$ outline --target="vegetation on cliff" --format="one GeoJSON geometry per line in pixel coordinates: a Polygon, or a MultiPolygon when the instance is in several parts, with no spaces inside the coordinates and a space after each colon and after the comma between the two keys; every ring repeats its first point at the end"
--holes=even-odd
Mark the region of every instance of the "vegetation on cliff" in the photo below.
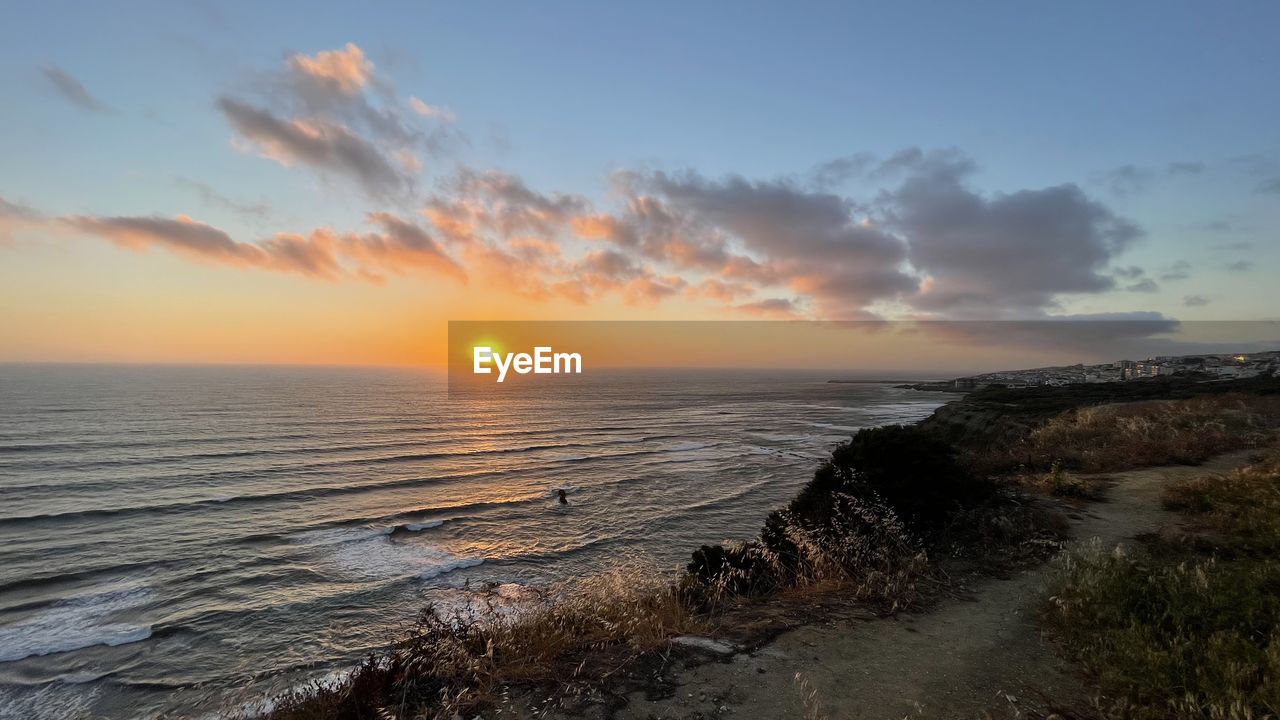
{"type": "Polygon", "coordinates": [[[1046,617],[1070,653],[1096,675],[1105,693],[1097,710],[1109,718],[1259,718],[1280,716],[1280,563],[1276,559],[1280,544],[1280,449],[1273,449],[1249,466],[1227,475],[1207,476],[1166,489],[1166,506],[1186,514],[1189,525],[1180,536],[1150,539],[1145,548],[1121,550],[1091,544],[1061,559],[1046,617]]]}
{"type": "MultiPolygon", "coordinates": [[[[1098,388],[983,391],[953,403],[919,426],[864,429],[836,449],[789,505],[769,515],[757,539],[699,548],[678,578],[635,563],[569,588],[552,588],[516,605],[476,602],[462,609],[428,607],[407,637],[336,682],[319,683],[274,699],[272,719],[451,718],[502,705],[514,691],[525,697],[586,697],[627,672],[655,678],[672,651],[674,637],[731,625],[750,607],[816,595],[857,602],[880,614],[922,605],[940,580],[939,560],[965,556],[988,558],[1058,536],[1062,521],[1022,492],[1029,486],[1074,501],[1099,498],[1103,485],[1078,473],[1173,462],[1194,463],[1218,452],[1263,444],[1280,421],[1280,382],[1267,378],[1236,383],[1141,383],[1142,389],[1113,388],[1127,404],[1110,403],[1098,388]]],[[[1116,700],[1105,712],[1116,717],[1255,717],[1277,713],[1275,677],[1280,677],[1280,643],[1276,643],[1280,573],[1266,555],[1280,548],[1279,468],[1270,464],[1227,479],[1209,478],[1171,490],[1167,502],[1197,520],[1200,533],[1148,555],[1116,555],[1095,547],[1072,555],[1061,564],[1054,608],[1046,615],[1073,656],[1086,660],[1116,700]]]]}
{"type": "Polygon", "coordinates": [[[511,687],[542,688],[545,695],[585,693],[627,664],[643,664],[670,649],[670,639],[726,621],[737,607],[783,593],[830,593],[847,601],[856,600],[879,612],[892,612],[919,602],[922,582],[933,572],[930,551],[958,546],[1014,542],[1034,532],[1038,524],[1026,506],[1015,503],[991,481],[974,475],[959,462],[954,447],[914,426],[862,430],[837,449],[790,505],[770,515],[759,537],[749,542],[699,548],[684,573],[673,581],[652,568],[631,564],[563,590],[550,590],[516,607],[480,604],[457,610],[427,607],[409,636],[382,654],[373,656],[339,682],[317,683],[275,699],[270,717],[279,720],[298,718],[455,717],[498,704],[511,687]]]}

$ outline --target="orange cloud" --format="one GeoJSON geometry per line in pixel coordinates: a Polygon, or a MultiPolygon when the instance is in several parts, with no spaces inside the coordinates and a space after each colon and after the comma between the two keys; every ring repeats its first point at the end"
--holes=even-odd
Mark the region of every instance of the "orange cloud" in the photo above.
{"type": "Polygon", "coordinates": [[[409,101],[409,105],[412,110],[421,116],[438,120],[445,123],[450,123],[455,121],[456,117],[452,111],[445,107],[429,105],[429,104],[415,96],[410,96],[409,101]]]}
{"type": "Polygon", "coordinates": [[[22,204],[10,202],[0,196],[0,243],[6,243],[10,241],[14,232],[25,228],[42,224],[46,219],[35,209],[22,204]]]}
{"type": "Polygon", "coordinates": [[[791,300],[783,298],[770,298],[759,301],[735,305],[730,308],[736,312],[756,317],[780,319],[795,319],[801,317],[795,303],[791,300]]]}
{"type": "Polygon", "coordinates": [[[744,297],[752,296],[755,291],[753,287],[745,283],[725,282],[715,278],[705,278],[699,284],[690,286],[685,293],[692,298],[706,298],[726,303],[732,302],[744,297]]]}
{"type": "Polygon", "coordinates": [[[374,64],[366,58],[362,50],[353,43],[347,43],[342,50],[321,51],[312,56],[299,53],[289,57],[288,64],[292,70],[311,78],[331,83],[338,89],[347,94],[353,94],[366,87],[374,72],[374,64]]]}
{"type": "Polygon", "coordinates": [[[59,219],[61,223],[78,231],[104,238],[122,248],[138,252],[159,247],[192,260],[239,267],[300,274],[311,278],[332,281],[351,278],[380,283],[386,273],[403,275],[420,269],[448,276],[465,283],[468,274],[438,241],[418,226],[387,213],[371,213],[368,220],[381,228],[381,232],[337,233],[327,228],[319,228],[307,234],[279,233],[258,243],[237,242],[222,230],[184,215],[175,218],[151,217],[99,217],[75,216],[59,219]]]}
{"type": "Polygon", "coordinates": [[[341,250],[344,256],[367,268],[377,268],[401,274],[410,269],[426,269],[450,276],[465,283],[468,277],[462,266],[452,258],[440,243],[416,225],[384,212],[369,213],[369,220],[382,227],[384,233],[347,234],[341,237],[341,250]]]}
{"type": "Polygon", "coordinates": [[[571,225],[573,233],[582,239],[597,240],[617,240],[620,236],[620,224],[616,218],[606,214],[578,216],[571,219],[571,225]]]}
{"type": "Polygon", "coordinates": [[[80,231],[102,237],[123,248],[135,251],[143,251],[154,246],[160,246],[176,253],[193,259],[239,266],[263,265],[266,259],[266,252],[258,246],[237,242],[221,230],[183,215],[171,219],[157,216],[145,217],[100,217],[74,216],[62,219],[64,223],[80,231]]]}

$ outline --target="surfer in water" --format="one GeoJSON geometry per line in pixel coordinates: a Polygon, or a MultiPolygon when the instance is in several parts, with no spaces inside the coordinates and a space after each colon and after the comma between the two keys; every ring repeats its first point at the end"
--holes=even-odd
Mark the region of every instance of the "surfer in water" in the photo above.
{"type": "Polygon", "coordinates": [[[568,503],[566,492],[564,489],[558,489],[558,496],[560,504],[567,505],[568,503]]]}

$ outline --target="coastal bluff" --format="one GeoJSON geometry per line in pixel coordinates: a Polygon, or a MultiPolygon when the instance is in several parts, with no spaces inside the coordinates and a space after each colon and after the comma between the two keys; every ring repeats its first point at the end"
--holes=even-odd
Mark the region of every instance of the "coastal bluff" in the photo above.
{"type": "Polygon", "coordinates": [[[970,392],[940,407],[920,423],[920,427],[932,431],[948,442],[968,450],[980,450],[1004,443],[1017,442],[1028,435],[1030,431],[1061,413],[1085,407],[1155,400],[1172,400],[1235,393],[1262,395],[1280,394],[1280,377],[1261,376],[1236,380],[1204,380],[1172,377],[1130,382],[1020,388],[989,388],[970,392]]]}

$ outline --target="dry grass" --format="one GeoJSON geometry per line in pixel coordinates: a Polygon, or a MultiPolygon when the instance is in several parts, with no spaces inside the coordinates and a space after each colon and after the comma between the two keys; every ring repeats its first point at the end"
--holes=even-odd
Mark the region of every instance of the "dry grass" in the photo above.
{"type": "Polygon", "coordinates": [[[598,689],[621,668],[642,666],[667,650],[674,636],[708,630],[737,608],[775,594],[829,593],[845,602],[862,602],[881,612],[893,612],[920,602],[920,586],[932,573],[926,547],[944,549],[960,543],[988,549],[1018,543],[1036,530],[1037,514],[997,492],[992,484],[969,474],[954,459],[954,449],[916,428],[889,427],[861,431],[837,450],[788,508],[771,514],[758,540],[700,548],[684,574],[674,581],[654,568],[635,564],[544,594],[512,611],[509,607],[480,604],[449,612],[430,606],[406,638],[381,655],[373,656],[340,681],[303,688],[275,699],[271,720],[342,720],[473,717],[480,710],[501,705],[513,688],[548,695],[584,694],[598,689]]]}
{"type": "Polygon", "coordinates": [[[1186,513],[1202,533],[1194,542],[1155,541],[1150,553],[1109,551],[1094,543],[1062,559],[1056,573],[1054,595],[1047,617],[1070,651],[1097,675],[1103,688],[1114,695],[1100,709],[1110,718],[1263,718],[1280,716],[1280,564],[1275,559],[1280,548],[1280,448],[1272,448],[1257,462],[1229,474],[1208,476],[1170,486],[1165,495],[1166,507],[1186,513]]]}
{"type": "Polygon", "coordinates": [[[1057,461],[1064,467],[1087,473],[1105,472],[1144,466],[1168,464],[1196,464],[1223,452],[1260,445],[1266,442],[1280,423],[1280,398],[1232,394],[1170,401],[1155,401],[1099,406],[1066,412],[1033,431],[1027,440],[1026,455],[1031,467],[1050,467],[1057,461]]]}
{"type": "Polygon", "coordinates": [[[1250,465],[1223,475],[1209,475],[1175,484],[1165,490],[1164,503],[1166,508],[1185,513],[1198,528],[1209,533],[1199,539],[1219,553],[1255,555],[1272,555],[1280,553],[1280,444],[1270,448],[1250,465]]]}
{"type": "Polygon", "coordinates": [[[631,563],[557,591],[543,594],[515,608],[485,603],[447,612],[431,606],[424,610],[409,636],[381,657],[371,657],[344,680],[332,685],[313,684],[276,699],[272,719],[451,718],[459,714],[470,717],[477,711],[497,703],[506,687],[516,684],[547,685],[570,691],[576,683],[596,680],[646,652],[665,647],[669,637],[698,630],[702,626],[672,585],[651,567],[638,563],[631,563]]]}
{"type": "Polygon", "coordinates": [[[313,684],[274,699],[271,720],[468,717],[499,704],[513,686],[540,688],[547,694],[587,693],[628,663],[664,652],[674,636],[705,631],[743,601],[744,577],[770,573],[770,591],[834,593],[846,601],[862,600],[891,611],[912,603],[917,595],[917,582],[928,570],[928,559],[919,544],[888,509],[851,498],[838,498],[832,524],[819,530],[788,524],[785,535],[798,551],[786,559],[756,541],[718,548],[741,565],[724,564],[702,580],[688,574],[673,583],[659,570],[642,563],[630,563],[612,571],[536,597],[516,607],[482,603],[447,612],[432,606],[424,611],[409,636],[383,655],[372,657],[336,684],[313,684]]]}
{"type": "Polygon", "coordinates": [[[1072,655],[1096,675],[1104,691],[1115,695],[1108,704],[1108,716],[1119,718],[1260,718],[1280,715],[1280,566],[1271,561],[1226,563],[1210,559],[1171,561],[1107,550],[1095,543],[1061,560],[1048,619],[1072,655]]]}
{"type": "Polygon", "coordinates": [[[1054,462],[1048,472],[1021,475],[1014,478],[1015,483],[1029,490],[1058,497],[1099,502],[1105,498],[1105,491],[1110,478],[1086,477],[1070,472],[1063,467],[1061,462],[1054,462]]]}
{"type": "Polygon", "coordinates": [[[929,567],[927,553],[889,507],[839,493],[833,495],[829,517],[816,526],[803,522],[790,510],[778,512],[770,520],[768,539],[701,548],[690,565],[682,585],[692,604],[715,612],[732,606],[743,596],[759,597],[782,590],[812,589],[837,590],[843,598],[869,602],[884,611],[892,612],[912,604],[918,597],[917,583],[929,567]]]}
{"type": "Polygon", "coordinates": [[[817,689],[813,687],[803,673],[796,672],[793,678],[797,691],[801,697],[801,703],[805,710],[805,720],[827,720],[827,716],[822,707],[817,689]]]}

